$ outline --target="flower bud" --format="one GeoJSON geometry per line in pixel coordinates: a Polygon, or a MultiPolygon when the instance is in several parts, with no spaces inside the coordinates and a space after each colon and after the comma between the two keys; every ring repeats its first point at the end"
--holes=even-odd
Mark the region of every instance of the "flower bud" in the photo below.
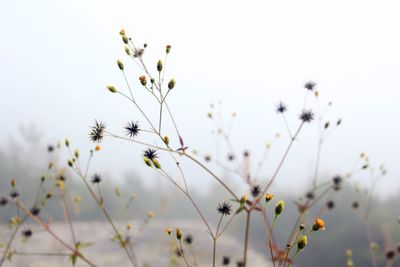
{"type": "Polygon", "coordinates": [[[307,236],[302,236],[299,240],[297,244],[298,251],[299,250],[300,250],[304,249],[308,242],[308,240],[307,236]]]}
{"type": "Polygon", "coordinates": [[[167,45],[166,48],[166,53],[169,54],[171,49],[171,45],[167,45]]]}
{"type": "Polygon", "coordinates": [[[161,72],[163,67],[162,61],[160,59],[157,63],[157,68],[158,72],[161,72]]]}
{"type": "Polygon", "coordinates": [[[150,159],[145,157],[144,160],[145,164],[150,167],[152,167],[152,163],[153,164],[151,160],[150,159]]]}
{"type": "Polygon", "coordinates": [[[127,46],[124,47],[124,48],[127,55],[130,56],[131,55],[131,51],[129,47],[127,46]]]}
{"type": "Polygon", "coordinates": [[[312,228],[313,231],[324,230],[325,228],[325,223],[322,219],[318,218],[317,218],[314,223],[313,227],[312,228]]]}
{"type": "Polygon", "coordinates": [[[109,85],[106,87],[110,92],[115,93],[117,92],[117,90],[114,86],[110,85],[109,85]]]}
{"type": "Polygon", "coordinates": [[[176,81],[173,79],[171,79],[168,84],[168,86],[169,90],[173,89],[175,87],[176,81]]]}
{"type": "Polygon", "coordinates": [[[264,197],[266,203],[269,203],[273,198],[274,197],[273,194],[265,194],[264,197]]]}
{"type": "Polygon", "coordinates": [[[285,207],[285,205],[284,200],[283,202],[282,200],[278,202],[275,208],[275,214],[276,216],[280,215],[283,211],[285,207]]]}
{"type": "Polygon", "coordinates": [[[126,44],[130,43],[129,42],[129,39],[126,35],[122,35],[122,41],[126,44]]]}
{"type": "Polygon", "coordinates": [[[120,70],[123,71],[124,70],[124,66],[121,60],[117,60],[117,64],[120,70]]]}
{"type": "Polygon", "coordinates": [[[246,203],[248,198],[246,194],[245,194],[241,197],[240,202],[240,204],[243,205],[246,203]]]}
{"type": "Polygon", "coordinates": [[[163,142],[168,146],[170,141],[169,142],[169,137],[168,136],[164,136],[163,138],[163,142]]]}
{"type": "Polygon", "coordinates": [[[160,169],[161,169],[161,166],[158,160],[154,159],[153,158],[152,162],[155,168],[160,169]]]}
{"type": "Polygon", "coordinates": [[[143,75],[139,77],[139,79],[142,85],[145,86],[146,86],[147,82],[146,76],[144,75],[143,75]]]}
{"type": "Polygon", "coordinates": [[[176,236],[178,240],[181,240],[183,235],[183,233],[181,229],[179,228],[177,228],[176,231],[176,236]]]}

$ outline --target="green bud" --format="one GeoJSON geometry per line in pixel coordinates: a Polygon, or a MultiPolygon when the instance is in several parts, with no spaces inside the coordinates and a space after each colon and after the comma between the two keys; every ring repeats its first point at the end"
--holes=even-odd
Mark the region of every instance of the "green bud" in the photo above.
{"type": "Polygon", "coordinates": [[[129,40],[129,39],[126,35],[122,35],[122,39],[125,44],[128,44],[129,40]]]}
{"type": "Polygon", "coordinates": [[[68,159],[68,163],[67,161],[69,167],[73,167],[73,161],[69,160],[68,159]]]}
{"type": "Polygon", "coordinates": [[[167,45],[166,48],[166,53],[169,54],[171,49],[171,45],[167,45]]]}
{"type": "Polygon", "coordinates": [[[276,216],[280,215],[283,211],[285,207],[285,205],[284,200],[283,202],[282,200],[278,202],[275,208],[275,215],[278,215],[276,216]]]}
{"type": "Polygon", "coordinates": [[[153,158],[152,162],[155,168],[160,169],[161,169],[161,166],[158,160],[154,159],[153,158]]]}
{"type": "Polygon", "coordinates": [[[302,236],[299,240],[297,246],[298,250],[300,250],[304,249],[308,242],[308,240],[307,236],[302,236]]]}
{"type": "Polygon", "coordinates": [[[150,167],[152,167],[153,163],[152,162],[149,158],[145,157],[144,160],[145,164],[150,167]]]}
{"type": "Polygon", "coordinates": [[[69,147],[69,140],[67,139],[65,139],[65,143],[66,147],[69,147]]]}
{"type": "Polygon", "coordinates": [[[163,67],[162,61],[160,59],[157,63],[157,68],[158,72],[161,72],[163,67]]]}
{"type": "Polygon", "coordinates": [[[124,70],[124,66],[121,60],[117,60],[117,64],[120,70],[123,71],[124,70]]]}
{"type": "Polygon", "coordinates": [[[106,87],[110,92],[115,93],[117,92],[117,90],[114,86],[110,85],[109,85],[106,87]]]}
{"type": "Polygon", "coordinates": [[[168,84],[168,86],[169,90],[173,89],[175,87],[176,81],[173,79],[171,79],[168,84]]]}

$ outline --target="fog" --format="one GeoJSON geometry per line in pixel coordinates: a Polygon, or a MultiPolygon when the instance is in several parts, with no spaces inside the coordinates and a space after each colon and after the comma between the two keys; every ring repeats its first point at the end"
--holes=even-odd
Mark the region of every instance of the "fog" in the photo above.
{"type": "MultiPolygon", "coordinates": [[[[20,129],[32,134],[37,134],[44,143],[54,143],[68,136],[75,148],[79,147],[83,155],[92,147],[88,139],[88,128],[96,118],[105,121],[109,129],[121,133],[123,125],[129,120],[137,120],[145,125],[142,117],[124,100],[109,93],[104,87],[110,83],[122,89],[125,84],[115,62],[119,57],[125,62],[129,78],[134,85],[141,71],[126,58],[118,32],[122,27],[132,36],[135,42],[150,44],[144,58],[151,67],[163,56],[165,44],[172,44],[172,50],[167,67],[167,77],[174,77],[177,81],[176,89],[169,100],[186,144],[192,149],[204,149],[203,153],[214,153],[215,143],[211,133],[213,125],[206,116],[211,103],[223,102],[221,109],[228,119],[230,112],[237,112],[238,116],[233,128],[232,139],[238,151],[250,149],[254,166],[263,152],[265,144],[273,140],[276,133],[284,135],[273,145],[270,162],[260,178],[267,179],[276,164],[289,140],[283,121],[275,112],[275,105],[282,99],[289,107],[288,119],[293,128],[297,126],[304,99],[303,83],[308,80],[316,81],[321,95],[321,106],[333,103],[326,117],[333,120],[343,117],[343,124],[330,137],[322,153],[321,172],[328,176],[348,171],[361,152],[367,152],[374,166],[384,162],[390,173],[377,185],[377,192],[384,196],[399,190],[399,129],[400,110],[398,102],[400,82],[397,75],[400,65],[399,4],[395,1],[335,1],[330,3],[318,1],[255,1],[245,4],[241,1],[43,1],[22,1],[0,0],[0,27],[1,31],[0,54],[0,117],[1,121],[0,140],[5,145],[11,138],[20,139],[20,129]]],[[[314,122],[302,132],[281,173],[277,185],[295,191],[308,185],[315,158],[317,126],[314,122]]],[[[141,158],[143,147],[113,140],[105,140],[102,152],[95,160],[93,169],[110,174],[118,181],[127,170],[146,173],[141,158]]],[[[191,172],[190,185],[206,190],[210,182],[202,172],[195,172],[191,165],[184,163],[183,168],[191,172]]],[[[151,111],[149,102],[143,98],[143,105],[151,111]]],[[[154,183],[155,179],[146,179],[145,183],[154,183]]],[[[137,84],[134,89],[141,90],[137,84]]]]}

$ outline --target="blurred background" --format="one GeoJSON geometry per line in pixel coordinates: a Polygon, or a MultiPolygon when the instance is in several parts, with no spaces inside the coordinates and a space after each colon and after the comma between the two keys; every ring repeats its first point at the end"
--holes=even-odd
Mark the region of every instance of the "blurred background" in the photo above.
{"type": "MultiPolygon", "coordinates": [[[[68,155],[61,148],[50,155],[47,151],[48,145],[56,146],[66,138],[87,158],[93,146],[87,135],[95,119],[105,121],[108,130],[123,135],[126,122],[133,120],[145,125],[142,117],[129,103],[107,91],[107,83],[126,90],[123,78],[115,63],[118,58],[123,61],[134,91],[140,95],[142,88],[137,79],[143,72],[126,57],[119,32],[123,27],[136,44],[148,43],[144,60],[154,70],[158,59],[163,59],[166,44],[173,45],[167,64],[166,78],[176,78],[177,84],[168,100],[186,144],[202,154],[217,155],[221,160],[226,159],[227,151],[216,139],[216,128],[207,116],[212,103],[219,110],[224,121],[228,122],[233,111],[237,114],[232,127],[231,139],[238,152],[251,151],[251,166],[255,167],[265,151],[266,144],[272,144],[268,161],[260,173],[259,181],[265,181],[272,173],[290,139],[283,120],[274,110],[281,100],[288,105],[287,119],[293,130],[297,126],[305,95],[304,83],[309,80],[315,81],[320,95],[318,104],[310,97],[308,107],[323,110],[332,102],[324,119],[333,122],[342,118],[342,125],[330,135],[321,155],[320,180],[331,179],[334,175],[348,173],[361,153],[367,153],[373,167],[384,163],[389,172],[375,184],[372,219],[375,223],[376,243],[385,244],[384,229],[393,233],[393,245],[399,239],[397,219],[400,213],[396,204],[400,187],[399,164],[400,109],[398,103],[400,81],[397,77],[400,64],[399,3],[395,1],[283,1],[177,1],[93,1],[22,1],[0,0],[0,91],[0,193],[7,192],[11,178],[30,185],[25,188],[27,198],[35,192],[35,186],[51,158],[64,162],[68,155]]],[[[171,224],[176,220],[192,220],[197,218],[188,202],[158,176],[147,169],[142,160],[143,147],[114,139],[106,139],[102,144],[102,150],[93,161],[91,172],[101,174],[106,185],[104,193],[115,217],[123,221],[123,210],[114,193],[115,186],[121,187],[125,197],[133,193],[137,196],[132,215],[135,219],[143,218],[150,209],[171,224]]],[[[361,249],[354,257],[357,266],[368,266],[368,247],[364,227],[356,227],[362,222],[350,205],[363,197],[354,188],[370,188],[372,182],[367,173],[361,173],[339,194],[327,196],[321,203],[334,199],[337,207],[325,215],[329,230],[317,236],[300,259],[297,266],[345,266],[345,248],[361,249]]],[[[274,194],[288,203],[287,222],[278,231],[284,236],[296,214],[294,201],[304,195],[310,185],[316,159],[318,124],[312,123],[303,130],[273,188],[274,194]]],[[[183,169],[190,174],[189,185],[209,217],[216,219],[216,204],[227,197],[206,174],[188,162],[183,162],[183,169]]],[[[254,229],[251,244],[254,253],[266,259],[268,255],[259,231],[263,231],[262,220],[254,218],[254,229]]],[[[99,221],[102,217],[89,202],[77,211],[76,220],[99,221]]],[[[212,164],[213,169],[231,184],[238,194],[248,193],[241,180],[212,164]]],[[[86,195],[71,173],[68,182],[78,195],[86,195]]],[[[141,103],[149,113],[154,112],[152,101],[144,96],[141,103]]],[[[5,223],[12,210],[2,210],[1,220],[5,223]]],[[[57,218],[58,204],[48,210],[57,218]]],[[[235,230],[243,226],[238,223],[231,232],[232,239],[236,239],[235,230]]],[[[165,133],[173,135],[173,128],[166,124],[165,133]]]]}

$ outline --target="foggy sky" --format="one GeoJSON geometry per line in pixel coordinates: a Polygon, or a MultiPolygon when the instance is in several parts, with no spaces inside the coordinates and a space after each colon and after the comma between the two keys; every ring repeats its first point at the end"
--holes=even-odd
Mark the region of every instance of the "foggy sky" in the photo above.
{"type": "MultiPolygon", "coordinates": [[[[105,85],[112,84],[123,90],[123,78],[115,63],[118,58],[123,59],[134,89],[141,90],[136,78],[143,73],[126,58],[118,32],[123,27],[138,44],[146,42],[150,45],[144,59],[154,70],[157,60],[164,57],[165,44],[173,45],[167,68],[167,78],[173,77],[178,81],[169,102],[187,144],[204,152],[213,151],[215,142],[210,134],[212,125],[206,116],[210,102],[223,101],[223,110],[227,116],[233,111],[238,113],[232,138],[238,150],[250,149],[254,156],[254,165],[265,144],[273,139],[278,131],[284,135],[273,147],[271,161],[266,168],[262,178],[272,173],[276,164],[289,140],[282,120],[275,112],[275,106],[281,99],[289,105],[288,119],[293,128],[297,126],[305,92],[302,86],[306,80],[316,81],[321,95],[321,106],[334,102],[326,119],[343,118],[343,125],[331,135],[323,150],[321,173],[328,175],[346,172],[361,152],[367,152],[376,167],[383,161],[390,172],[378,185],[380,193],[394,192],[399,189],[400,113],[399,100],[400,36],[398,32],[400,4],[396,1],[248,1],[106,1],[24,1],[0,0],[0,27],[1,31],[0,54],[0,113],[1,123],[0,139],[3,144],[11,136],[17,136],[19,127],[33,125],[40,132],[45,143],[58,141],[67,137],[84,152],[92,147],[87,138],[89,127],[95,119],[103,120],[114,132],[123,133],[122,127],[128,120],[143,121],[139,114],[123,99],[107,92],[105,85]]],[[[315,122],[302,132],[279,178],[278,185],[287,186],[292,192],[304,187],[314,169],[317,127],[315,122]]],[[[130,168],[154,181],[140,159],[143,148],[115,140],[106,140],[103,150],[95,161],[94,169],[114,174],[117,180],[130,168]]],[[[193,172],[190,184],[204,186],[211,180],[201,172],[193,172]]],[[[145,108],[152,112],[150,101],[142,100],[145,108]]],[[[186,170],[193,170],[189,164],[184,164],[186,170]]],[[[315,107],[311,97],[310,107],[315,107]]],[[[368,178],[360,177],[362,183],[368,178]]]]}

